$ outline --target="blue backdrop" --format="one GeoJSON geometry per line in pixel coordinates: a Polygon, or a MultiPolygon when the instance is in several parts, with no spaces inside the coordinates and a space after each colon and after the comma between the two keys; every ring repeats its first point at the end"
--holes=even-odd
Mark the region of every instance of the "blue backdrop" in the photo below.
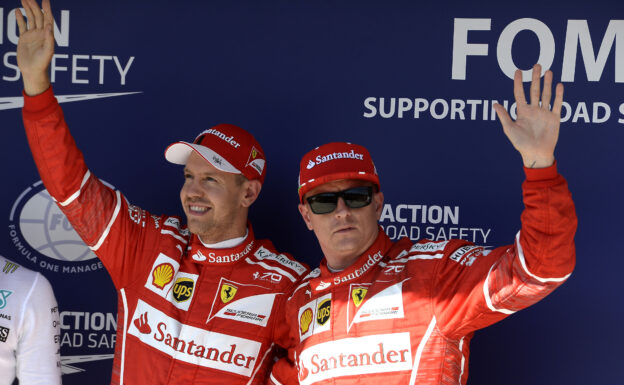
{"type": "MultiPolygon", "coordinates": [[[[576,203],[579,221],[576,270],[566,284],[545,300],[477,334],[473,341],[469,384],[620,384],[624,375],[620,342],[624,341],[621,273],[624,261],[615,244],[621,233],[624,204],[619,196],[623,187],[621,147],[624,129],[624,2],[611,1],[532,1],[516,4],[478,2],[352,1],[191,2],[111,0],[97,3],[74,0],[53,1],[57,47],[51,75],[69,125],[94,174],[124,192],[130,201],[154,213],[182,214],[178,194],[183,180],[181,168],[167,163],[162,155],[166,146],[177,139],[191,140],[200,131],[220,122],[234,123],[251,131],[261,142],[267,155],[268,174],[261,196],[250,213],[258,237],[270,237],[277,246],[315,267],[322,256],[313,234],[307,231],[296,209],[298,163],[303,154],[317,145],[336,140],[351,141],[369,147],[379,172],[386,201],[382,222],[391,237],[434,238],[460,237],[491,246],[510,244],[520,225],[522,160],[503,134],[491,108],[493,99],[514,108],[510,71],[516,66],[527,71],[537,60],[566,86],[562,128],[556,154],[560,172],[567,178],[576,203]]],[[[6,227],[0,238],[0,254],[41,272],[53,283],[61,311],[64,384],[109,384],[116,323],[116,294],[106,271],[80,241],[43,189],[30,154],[21,123],[21,81],[16,65],[15,2],[3,1],[0,10],[0,119],[2,130],[0,213],[6,227]]]]}

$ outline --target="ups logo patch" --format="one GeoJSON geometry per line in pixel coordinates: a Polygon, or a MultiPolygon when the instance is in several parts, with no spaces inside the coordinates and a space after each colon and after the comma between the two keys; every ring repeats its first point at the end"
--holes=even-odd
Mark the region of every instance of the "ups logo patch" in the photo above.
{"type": "Polygon", "coordinates": [[[175,283],[173,287],[173,298],[178,302],[183,302],[188,300],[192,296],[194,287],[194,280],[189,278],[178,278],[175,283]]]}
{"type": "Polygon", "coordinates": [[[331,312],[331,298],[328,298],[318,304],[317,315],[317,322],[320,326],[325,325],[330,318],[331,312]]]}

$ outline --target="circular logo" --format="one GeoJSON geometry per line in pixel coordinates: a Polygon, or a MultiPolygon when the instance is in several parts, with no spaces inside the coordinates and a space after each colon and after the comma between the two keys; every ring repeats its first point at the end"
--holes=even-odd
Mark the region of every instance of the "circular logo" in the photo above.
{"type": "Polygon", "coordinates": [[[331,297],[320,302],[318,306],[316,320],[317,318],[317,323],[322,326],[323,325],[329,320],[331,312],[331,297]]]}
{"type": "Polygon", "coordinates": [[[99,262],[93,260],[97,257],[80,238],[56,203],[44,187],[41,180],[26,189],[15,201],[10,214],[9,235],[19,254],[41,268],[57,272],[78,273],[100,269],[104,266],[99,262]]]}
{"type": "Polygon", "coordinates": [[[194,284],[194,280],[190,278],[178,278],[175,283],[173,289],[173,295],[174,299],[178,302],[182,302],[186,301],[191,298],[193,292],[194,284]]]}

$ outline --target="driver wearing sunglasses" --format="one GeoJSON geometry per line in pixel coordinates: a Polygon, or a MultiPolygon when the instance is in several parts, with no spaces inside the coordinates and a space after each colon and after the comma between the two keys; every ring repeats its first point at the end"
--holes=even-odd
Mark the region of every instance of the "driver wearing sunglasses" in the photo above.
{"type": "Polygon", "coordinates": [[[417,384],[421,385],[466,384],[468,373],[469,343],[475,331],[490,325],[544,298],[568,278],[575,264],[574,235],[577,221],[574,206],[565,180],[557,171],[553,153],[557,138],[563,90],[559,85],[552,112],[549,107],[552,73],[546,72],[541,106],[535,98],[539,95],[540,67],[534,67],[530,106],[525,102],[520,73],[516,73],[515,90],[519,119],[514,123],[505,112],[496,107],[508,137],[524,158],[526,180],[522,185],[525,208],[521,218],[522,226],[512,244],[494,249],[461,240],[437,241],[421,240],[414,244],[408,237],[393,243],[378,224],[383,206],[379,177],[369,152],[362,146],[349,143],[328,143],[305,154],[300,164],[299,189],[299,210],[307,227],[315,233],[324,255],[319,267],[310,273],[287,301],[283,321],[277,324],[277,342],[288,349],[288,356],[275,363],[271,376],[272,384],[385,384],[417,384]],[[533,131],[529,138],[523,131],[533,131]]]}

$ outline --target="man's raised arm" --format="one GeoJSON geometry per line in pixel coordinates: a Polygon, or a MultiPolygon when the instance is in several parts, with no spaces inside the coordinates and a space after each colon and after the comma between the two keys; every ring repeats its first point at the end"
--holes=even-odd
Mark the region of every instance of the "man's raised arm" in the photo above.
{"type": "Polygon", "coordinates": [[[50,82],[47,70],[50,64],[54,51],[54,42],[53,27],[54,23],[49,0],[43,0],[42,3],[43,10],[39,8],[35,0],[22,0],[21,2],[27,16],[29,22],[27,23],[19,9],[15,11],[20,36],[17,48],[17,58],[18,66],[22,74],[24,85],[24,90],[27,95],[32,96],[40,94],[49,88],[50,82]]]}

